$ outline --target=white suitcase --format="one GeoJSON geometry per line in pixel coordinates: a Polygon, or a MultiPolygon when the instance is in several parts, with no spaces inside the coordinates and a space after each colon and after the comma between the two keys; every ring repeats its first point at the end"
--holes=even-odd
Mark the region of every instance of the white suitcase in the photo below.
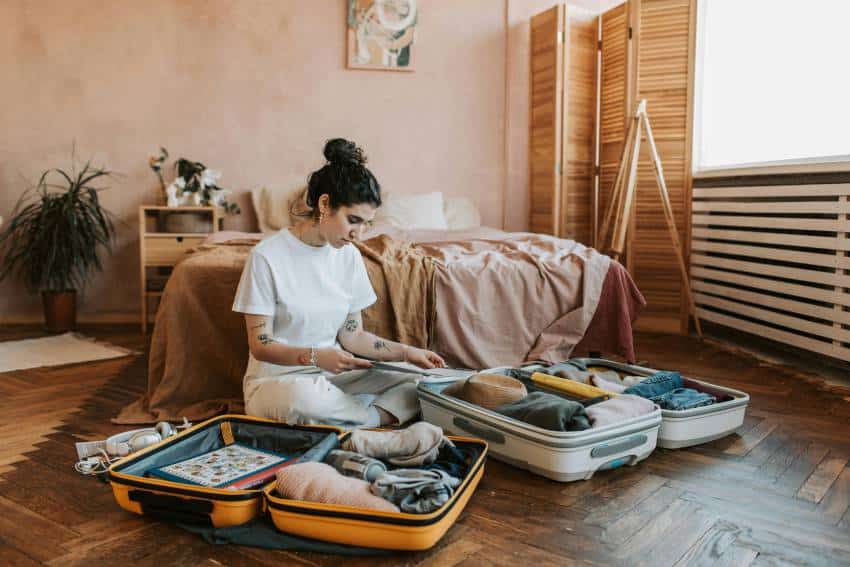
{"type": "MultiPolygon", "coordinates": [[[[658,438],[658,445],[663,448],[672,449],[687,447],[704,443],[729,435],[742,425],[750,396],[743,392],[682,376],[685,386],[717,395],[732,397],[731,399],[706,406],[680,411],[661,409],[662,421],[661,428],[658,438]]],[[[622,375],[637,376],[648,376],[658,371],[654,369],[635,365],[623,364],[604,359],[590,358],[576,358],[575,361],[580,362],[589,367],[604,367],[616,371],[622,375]]]]}
{"type": "Polygon", "coordinates": [[[424,420],[439,426],[449,434],[477,437],[486,440],[489,445],[489,456],[554,480],[564,482],[591,478],[596,471],[615,468],[625,465],[634,465],[648,456],[655,448],[661,421],[660,409],[640,417],[599,428],[573,432],[551,431],[525,423],[442,393],[448,383],[428,383],[423,381],[417,387],[424,420]]]}

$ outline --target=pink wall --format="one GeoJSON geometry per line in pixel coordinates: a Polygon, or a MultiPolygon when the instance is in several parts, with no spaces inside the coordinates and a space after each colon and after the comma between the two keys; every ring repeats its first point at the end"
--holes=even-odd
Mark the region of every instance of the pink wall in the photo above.
{"type": "MultiPolygon", "coordinates": [[[[227,220],[228,228],[255,229],[246,191],[259,185],[292,186],[321,164],[321,147],[327,137],[350,136],[366,148],[372,167],[387,191],[409,193],[440,190],[449,195],[469,195],[479,204],[485,224],[501,227],[505,170],[506,0],[419,1],[421,14],[417,33],[415,73],[345,70],[345,0],[146,0],[96,0],[52,1],[6,0],[0,4],[0,67],[5,78],[0,116],[0,216],[8,218],[21,191],[47,167],[68,167],[71,144],[75,139],[78,154],[122,173],[102,195],[104,203],[121,221],[118,246],[101,273],[93,276],[80,305],[81,320],[134,320],[139,315],[137,206],[154,202],[157,184],[145,161],[160,145],[223,171],[222,186],[235,189],[246,213],[227,220]]],[[[15,282],[0,282],[0,321],[41,320],[40,302],[15,282]]]]}
{"type": "MultiPolygon", "coordinates": [[[[0,4],[0,67],[5,78],[0,118],[0,216],[8,218],[21,192],[48,167],[67,167],[73,140],[79,157],[121,172],[101,198],[120,221],[117,250],[105,260],[104,273],[94,275],[80,300],[81,321],[133,321],[139,316],[137,206],[155,202],[158,186],[145,161],[163,144],[174,154],[196,159],[223,171],[222,186],[234,189],[244,214],[226,220],[227,229],[256,230],[247,191],[258,186],[293,187],[320,165],[323,140],[336,136],[351,137],[366,148],[371,166],[387,191],[405,193],[440,190],[449,195],[465,195],[477,202],[486,225],[526,231],[528,224],[528,18],[556,3],[551,0],[420,0],[415,73],[345,70],[345,0],[96,0],[52,1],[6,0],[0,4]]],[[[14,281],[0,282],[0,322],[41,321],[40,300],[14,281]]],[[[573,4],[599,12],[623,0],[572,0],[573,4]]]]}

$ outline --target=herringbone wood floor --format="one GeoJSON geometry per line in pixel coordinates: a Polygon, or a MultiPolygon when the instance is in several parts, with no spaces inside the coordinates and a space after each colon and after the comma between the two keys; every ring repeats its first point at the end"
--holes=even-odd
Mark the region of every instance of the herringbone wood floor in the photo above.
{"type": "MultiPolygon", "coordinates": [[[[637,336],[638,354],[649,366],[676,369],[749,392],[752,400],[746,423],[736,434],[700,447],[676,451],[658,450],[638,466],[601,473],[590,480],[561,485],[490,460],[483,480],[460,519],[433,550],[421,553],[401,553],[386,557],[356,558],[211,545],[177,528],[123,512],[113,501],[109,486],[73,472],[75,440],[100,439],[125,428],[110,425],[109,418],[141,392],[145,384],[145,355],[87,364],[12,372],[0,375],[0,564],[112,565],[253,565],[257,564],[362,565],[562,565],[574,563],[608,565],[850,565],[850,427],[850,395],[818,388],[800,369],[762,364],[751,357],[690,338],[643,334],[637,336]]],[[[88,334],[145,352],[147,340],[133,328],[84,328],[88,334]]],[[[8,329],[0,331],[0,340],[38,336],[38,330],[8,329]]]]}

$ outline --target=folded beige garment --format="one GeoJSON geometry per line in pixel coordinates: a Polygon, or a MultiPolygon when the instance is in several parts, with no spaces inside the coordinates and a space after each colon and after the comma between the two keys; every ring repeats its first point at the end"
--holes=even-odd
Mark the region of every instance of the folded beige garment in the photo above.
{"type": "Polygon", "coordinates": [[[320,462],[306,462],[284,467],[277,472],[277,492],[281,497],[297,500],[349,506],[385,511],[399,512],[398,506],[370,492],[370,483],[363,480],[344,476],[331,466],[320,462]]]}
{"type": "Polygon", "coordinates": [[[445,443],[450,443],[443,435],[442,428],[426,422],[418,422],[407,428],[398,430],[365,430],[361,429],[353,431],[349,438],[343,445],[343,449],[360,453],[372,457],[382,459],[399,466],[414,467],[433,462],[436,458],[440,448],[445,443]]]}

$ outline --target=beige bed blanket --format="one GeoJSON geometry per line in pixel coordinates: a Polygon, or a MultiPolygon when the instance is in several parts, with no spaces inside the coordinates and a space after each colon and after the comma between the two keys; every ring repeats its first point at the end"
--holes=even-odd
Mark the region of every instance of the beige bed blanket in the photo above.
{"type": "Polygon", "coordinates": [[[399,240],[417,242],[416,247],[436,262],[435,273],[436,319],[428,346],[445,357],[450,365],[477,369],[503,365],[515,366],[527,361],[539,360],[557,362],[567,359],[586,331],[596,310],[611,259],[574,241],[533,233],[510,233],[488,228],[463,231],[408,231],[387,228],[387,235],[399,240]]]}
{"type": "MultiPolygon", "coordinates": [[[[536,234],[506,233],[491,229],[476,229],[472,231],[395,231],[358,243],[379,302],[364,311],[364,326],[384,337],[434,349],[452,365],[477,368],[541,359],[553,361],[566,359],[584,333],[596,309],[610,259],[574,242],[536,234]]],[[[113,422],[131,425],[185,417],[194,421],[225,412],[243,412],[242,382],[248,350],[243,316],[230,310],[240,274],[254,240],[204,246],[177,266],[167,284],[157,315],[151,343],[147,391],[141,398],[123,409],[113,422]]]]}

